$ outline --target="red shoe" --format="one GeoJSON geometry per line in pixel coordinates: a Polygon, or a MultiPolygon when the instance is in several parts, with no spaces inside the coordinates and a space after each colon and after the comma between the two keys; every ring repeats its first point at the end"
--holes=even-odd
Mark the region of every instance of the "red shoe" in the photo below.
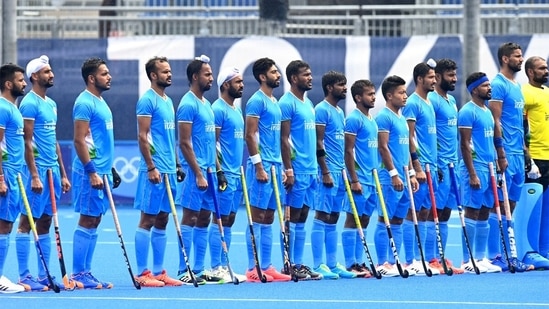
{"type": "Polygon", "coordinates": [[[155,279],[165,284],[165,286],[182,286],[183,284],[184,283],[179,280],[177,280],[169,277],[166,271],[167,270],[162,270],[162,272],[158,275],[154,276],[155,279]]]}
{"type": "MultiPolygon", "coordinates": [[[[261,282],[261,280],[258,275],[256,270],[254,267],[254,269],[246,271],[246,276],[247,282],[261,282]]],[[[267,282],[271,282],[274,280],[272,276],[268,275],[264,272],[262,272],[262,274],[265,278],[267,282]]]]}
{"type": "Polygon", "coordinates": [[[271,276],[274,279],[271,281],[278,282],[286,282],[291,280],[291,276],[280,273],[271,265],[268,269],[263,271],[263,274],[271,276]]]}

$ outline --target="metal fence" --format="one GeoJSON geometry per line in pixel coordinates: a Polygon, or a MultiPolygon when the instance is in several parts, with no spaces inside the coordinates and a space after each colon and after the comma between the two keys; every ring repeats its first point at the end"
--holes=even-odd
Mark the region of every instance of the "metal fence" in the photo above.
{"type": "MultiPolygon", "coordinates": [[[[433,34],[442,35],[453,35],[462,33],[464,4],[407,5],[380,5],[290,6],[287,21],[274,21],[264,20],[259,17],[259,9],[255,0],[223,0],[223,6],[211,5],[216,0],[146,0],[150,1],[181,1],[192,1],[194,5],[145,5],[147,2],[134,0],[123,1],[117,6],[100,6],[100,0],[75,1],[61,0],[19,0],[17,11],[17,32],[19,38],[92,38],[113,36],[164,35],[230,36],[267,35],[290,36],[338,36],[342,35],[357,36],[386,36],[390,37],[433,34]]],[[[506,4],[481,4],[481,33],[487,35],[545,33],[549,27],[549,6],[545,4],[506,4]]]]}

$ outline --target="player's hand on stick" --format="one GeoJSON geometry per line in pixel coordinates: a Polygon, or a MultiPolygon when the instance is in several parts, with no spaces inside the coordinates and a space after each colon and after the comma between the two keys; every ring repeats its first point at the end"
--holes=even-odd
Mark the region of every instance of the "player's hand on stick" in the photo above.
{"type": "Polygon", "coordinates": [[[111,170],[113,177],[113,189],[115,189],[120,185],[122,181],[120,175],[119,175],[114,167],[113,166],[111,170]]]}
{"type": "Polygon", "coordinates": [[[287,191],[291,190],[295,182],[295,179],[294,174],[292,169],[287,169],[283,174],[283,178],[284,176],[287,178],[283,179],[283,183],[286,190],[287,191]]]}
{"type": "Polygon", "coordinates": [[[419,189],[419,184],[416,178],[415,180],[415,177],[411,177],[410,179],[410,183],[412,190],[414,193],[418,191],[419,189]]]}
{"type": "Polygon", "coordinates": [[[217,177],[218,187],[219,191],[223,192],[224,191],[226,190],[227,186],[228,183],[223,171],[222,170],[218,170],[216,173],[217,177]]]}
{"type": "Polygon", "coordinates": [[[208,187],[208,185],[207,181],[202,174],[203,173],[200,173],[196,175],[196,184],[199,190],[204,191],[206,191],[208,187]]]}
{"type": "Polygon", "coordinates": [[[183,171],[181,164],[176,164],[176,172],[177,182],[183,182],[186,176],[186,175],[183,171]]]}
{"type": "Polygon", "coordinates": [[[351,186],[350,187],[352,192],[358,194],[362,194],[362,186],[360,182],[358,181],[354,182],[351,182],[351,186]]]}
{"type": "Polygon", "coordinates": [[[267,183],[269,180],[268,174],[266,172],[263,168],[264,167],[257,168],[256,166],[256,178],[258,182],[263,183],[267,183]]]}
{"type": "Polygon", "coordinates": [[[102,190],[104,186],[104,184],[101,178],[97,173],[90,173],[89,176],[90,183],[93,189],[102,190]]]}
{"type": "Polygon", "coordinates": [[[444,179],[444,173],[442,169],[440,168],[439,167],[437,171],[438,181],[439,183],[443,181],[444,179]]]}
{"type": "Polygon", "coordinates": [[[404,184],[398,175],[394,175],[396,176],[391,177],[391,182],[394,189],[399,192],[404,190],[404,184]]]}
{"type": "Polygon", "coordinates": [[[540,171],[538,167],[535,163],[533,159],[530,159],[530,167],[527,171],[527,177],[530,179],[537,179],[541,177],[541,175],[540,171]]]}
{"type": "Polygon", "coordinates": [[[422,170],[418,172],[416,172],[416,177],[415,177],[417,181],[417,182],[422,183],[426,183],[427,178],[426,177],[426,173],[422,170]]]}
{"type": "Polygon", "coordinates": [[[323,173],[322,178],[322,182],[325,187],[332,188],[334,185],[332,177],[330,172],[326,173],[323,173]]]}

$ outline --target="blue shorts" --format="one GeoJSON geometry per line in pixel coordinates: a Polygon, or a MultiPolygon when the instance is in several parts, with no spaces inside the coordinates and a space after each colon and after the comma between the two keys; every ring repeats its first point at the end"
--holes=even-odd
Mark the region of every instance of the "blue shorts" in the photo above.
{"type": "MultiPolygon", "coordinates": [[[[437,209],[445,209],[443,208],[457,209],[457,201],[454,189],[452,187],[452,179],[451,179],[449,166],[444,164],[437,167],[443,172],[443,178],[441,182],[438,182],[438,173],[437,178],[438,187],[435,195],[436,199],[437,209]]],[[[455,172],[457,179],[458,191],[459,193],[459,173],[455,172]]]]}
{"type": "MultiPolygon", "coordinates": [[[[175,200],[175,204],[196,212],[203,210],[213,211],[214,209],[212,193],[209,188],[206,190],[200,190],[196,183],[196,176],[192,170],[189,168],[183,172],[185,172],[186,176],[183,182],[177,183],[177,192],[175,200]]],[[[207,173],[205,169],[200,170],[204,178],[207,179],[207,173]]],[[[217,178],[214,172],[214,183],[217,184],[217,178]]]]}
{"type": "Polygon", "coordinates": [[[14,222],[17,218],[23,205],[22,198],[17,179],[17,171],[11,168],[3,167],[3,170],[5,179],[5,183],[7,187],[7,192],[6,196],[0,197],[0,219],[10,222],[14,222]]]}
{"type": "MultiPolygon", "coordinates": [[[[419,184],[419,189],[413,194],[414,196],[415,207],[416,211],[420,211],[422,208],[431,209],[432,205],[430,196],[429,187],[427,181],[419,184]]],[[[438,189],[438,178],[437,174],[436,167],[432,167],[431,172],[431,178],[435,195],[438,189]]],[[[438,209],[438,204],[437,207],[438,209]]]]}
{"type": "MultiPolygon", "coordinates": [[[[52,170],[54,189],[54,193],[56,201],[59,201],[62,188],[61,187],[61,180],[59,166],[48,167],[36,166],[39,178],[43,186],[42,194],[34,193],[31,188],[31,176],[26,164],[23,168],[23,175],[25,182],[25,188],[27,195],[33,218],[39,218],[44,214],[51,216],[53,215],[50,187],[49,188],[48,169],[52,170]]],[[[24,205],[21,205],[21,214],[27,215],[24,205]]]]}
{"type": "Polygon", "coordinates": [[[494,207],[494,196],[488,167],[484,166],[483,167],[474,165],[475,170],[479,179],[481,185],[481,189],[472,189],[469,183],[469,173],[462,161],[460,167],[460,174],[462,201],[463,206],[475,209],[479,209],[483,206],[490,208],[494,207]]]}
{"type": "Polygon", "coordinates": [[[331,174],[333,181],[334,186],[330,188],[326,187],[321,183],[319,183],[318,188],[318,195],[314,207],[315,210],[327,213],[337,212],[341,212],[345,203],[348,203],[347,195],[341,171],[336,171],[338,172],[331,171],[331,174]]]}
{"type": "Polygon", "coordinates": [[[287,194],[287,204],[294,208],[301,209],[305,205],[309,206],[310,208],[314,208],[314,197],[316,196],[318,187],[318,174],[295,174],[295,181],[291,191],[287,194]]]}
{"type": "MultiPolygon", "coordinates": [[[[507,187],[508,195],[510,201],[519,201],[524,183],[525,183],[524,156],[523,154],[511,154],[506,156],[508,162],[508,166],[505,172],[506,183],[507,187]]],[[[503,201],[503,197],[500,191],[499,197],[501,201],[503,201]]]]}
{"type": "MultiPolygon", "coordinates": [[[[405,218],[407,214],[410,207],[410,199],[407,187],[405,186],[403,191],[396,191],[391,184],[383,184],[382,187],[382,192],[389,220],[393,218],[405,218]]],[[[382,208],[381,210],[381,205],[378,201],[378,216],[383,217],[382,208]]]]}
{"type": "Polygon", "coordinates": [[[227,187],[224,191],[220,191],[216,188],[219,210],[220,215],[227,216],[231,213],[236,213],[242,200],[243,194],[242,181],[240,175],[225,174],[227,181],[227,187]]]}
{"type": "MultiPolygon", "coordinates": [[[[73,168],[72,175],[72,179],[73,183],[72,190],[74,193],[74,203],[73,201],[74,211],[84,215],[98,217],[105,214],[110,205],[105,189],[101,190],[92,188],[90,183],[88,174],[84,172],[84,170],[73,168]]],[[[107,174],[108,184],[112,191],[112,174],[107,174]]],[[[103,173],[98,175],[103,179],[103,173]]]]}
{"type": "MultiPolygon", "coordinates": [[[[161,211],[167,213],[171,213],[171,208],[164,176],[164,174],[161,174],[162,180],[160,183],[156,184],[151,183],[148,178],[148,172],[144,171],[140,171],[138,175],[137,186],[134,203],[134,209],[140,209],[143,213],[151,215],[158,215],[161,211]]],[[[167,174],[170,182],[171,192],[174,197],[176,193],[176,176],[175,172],[170,174],[167,174]]]]}
{"type": "Polygon", "coordinates": [[[271,166],[275,165],[277,172],[279,193],[281,204],[284,204],[285,191],[282,182],[282,165],[279,163],[272,163],[264,161],[262,163],[264,169],[268,175],[268,183],[260,183],[256,178],[255,166],[248,160],[246,171],[246,178],[250,203],[250,205],[261,209],[276,209],[277,207],[272,181],[271,170],[271,166]]]}
{"type": "MultiPolygon", "coordinates": [[[[378,203],[378,198],[375,187],[367,185],[362,185],[362,194],[353,193],[353,198],[357,212],[358,216],[366,215],[371,216],[373,212],[377,207],[378,203]]],[[[344,204],[344,210],[349,213],[353,213],[352,207],[351,207],[350,202],[344,204]]]]}

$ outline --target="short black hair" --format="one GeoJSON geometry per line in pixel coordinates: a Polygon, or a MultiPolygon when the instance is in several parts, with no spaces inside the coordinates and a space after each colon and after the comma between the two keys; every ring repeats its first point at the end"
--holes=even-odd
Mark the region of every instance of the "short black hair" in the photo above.
{"type": "Polygon", "coordinates": [[[193,74],[198,74],[201,70],[203,65],[208,63],[203,61],[199,59],[193,59],[187,66],[186,70],[187,78],[190,86],[191,83],[192,85],[193,74]]]}
{"type": "Polygon", "coordinates": [[[481,78],[485,76],[486,76],[486,74],[482,72],[474,72],[467,77],[466,81],[466,85],[467,87],[481,78]]]}
{"type": "Polygon", "coordinates": [[[306,62],[301,60],[294,60],[290,62],[286,68],[286,76],[287,80],[291,83],[291,78],[293,75],[297,75],[301,69],[310,69],[310,65],[306,62]]]}
{"type": "Polygon", "coordinates": [[[24,74],[25,74],[25,70],[21,67],[17,65],[12,63],[7,63],[9,64],[5,64],[0,67],[0,91],[4,91],[5,89],[5,82],[8,81],[14,81],[15,75],[16,72],[20,72],[24,74]]]}
{"type": "Polygon", "coordinates": [[[435,73],[439,74],[443,74],[445,72],[450,71],[457,70],[457,65],[455,61],[451,59],[448,58],[438,59],[435,69],[435,73]]]}
{"type": "Polygon", "coordinates": [[[156,64],[159,63],[169,62],[167,61],[169,60],[165,57],[161,56],[155,56],[147,61],[146,65],[145,63],[146,74],[149,80],[152,80],[150,74],[153,72],[157,73],[156,72],[157,68],[156,64]]]}
{"type": "Polygon", "coordinates": [[[503,43],[498,49],[498,60],[500,67],[503,63],[503,56],[509,57],[514,51],[518,49],[522,50],[521,46],[519,44],[511,42],[506,42],[508,43],[503,43]]]}
{"type": "Polygon", "coordinates": [[[428,63],[422,62],[421,62],[414,67],[413,72],[413,79],[415,84],[417,85],[418,77],[425,77],[431,69],[432,70],[434,69],[427,64],[428,63]]]}
{"type": "Polygon", "coordinates": [[[259,76],[262,74],[266,75],[270,69],[273,65],[276,65],[274,60],[273,60],[269,58],[265,57],[259,59],[254,62],[252,70],[254,78],[255,78],[258,83],[261,83],[261,80],[259,76]]]}
{"type": "Polygon", "coordinates": [[[88,81],[88,77],[89,75],[93,75],[97,72],[98,68],[102,65],[106,65],[106,61],[100,58],[96,57],[93,57],[86,59],[83,63],[81,68],[81,72],[83,79],[87,86],[88,81]]]}
{"type": "Polygon", "coordinates": [[[347,80],[344,74],[342,73],[331,70],[326,73],[322,76],[322,87],[325,97],[328,93],[327,86],[329,85],[333,85],[340,82],[347,82],[347,80]]]}
{"type": "Polygon", "coordinates": [[[406,84],[405,80],[399,76],[395,75],[393,75],[388,77],[383,81],[382,86],[382,94],[386,101],[387,99],[387,94],[390,93],[394,92],[394,90],[398,87],[406,84]]]}
{"type": "Polygon", "coordinates": [[[370,81],[370,80],[363,79],[355,81],[351,87],[351,92],[353,99],[356,103],[355,97],[356,95],[360,95],[360,96],[364,94],[365,89],[370,88],[375,88],[374,84],[370,81]]]}

